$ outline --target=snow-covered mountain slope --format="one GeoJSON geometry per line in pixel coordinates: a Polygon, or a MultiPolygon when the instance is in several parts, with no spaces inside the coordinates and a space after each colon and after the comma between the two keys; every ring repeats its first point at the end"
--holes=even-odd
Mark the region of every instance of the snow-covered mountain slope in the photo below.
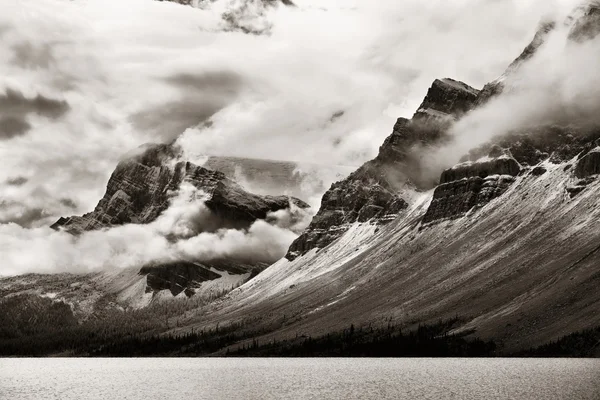
{"type": "Polygon", "coordinates": [[[150,305],[177,299],[199,305],[212,301],[246,282],[266,266],[261,264],[245,264],[237,262],[193,263],[178,262],[142,268],[137,267],[122,269],[116,268],[111,270],[86,274],[30,274],[0,279],[0,300],[16,296],[31,295],[48,298],[56,302],[61,302],[69,305],[75,317],[83,321],[91,317],[100,318],[108,311],[143,308],[150,305]]]}
{"type": "Polygon", "coordinates": [[[596,221],[600,216],[597,199],[600,194],[600,182],[596,178],[580,193],[572,198],[568,190],[580,181],[572,173],[572,162],[542,165],[548,171],[540,176],[527,172],[518,177],[503,195],[459,218],[426,226],[421,222],[433,195],[431,191],[422,195],[403,216],[383,228],[367,223],[353,225],[339,240],[318,252],[314,250],[292,261],[280,260],[247,284],[233,291],[222,301],[190,319],[189,326],[194,327],[237,321],[249,316],[265,315],[259,324],[267,327],[277,324],[285,314],[287,323],[265,337],[291,337],[297,334],[317,335],[344,328],[350,325],[381,324],[389,318],[408,327],[458,315],[467,319],[461,330],[473,329],[480,338],[492,338],[509,351],[542,343],[581,329],[600,325],[600,294],[596,289],[600,281],[600,229],[596,221]]]}

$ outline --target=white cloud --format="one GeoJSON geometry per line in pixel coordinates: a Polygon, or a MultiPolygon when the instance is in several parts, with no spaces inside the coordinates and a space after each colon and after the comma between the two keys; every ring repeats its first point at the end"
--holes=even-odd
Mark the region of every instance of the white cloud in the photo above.
{"type": "Polygon", "coordinates": [[[436,151],[425,159],[435,160],[440,164],[430,163],[437,169],[450,166],[470,150],[499,136],[514,131],[523,131],[545,125],[575,125],[581,127],[597,127],[600,123],[600,36],[582,43],[567,39],[573,25],[564,25],[561,19],[555,30],[550,33],[543,44],[531,59],[521,65],[519,69],[507,76],[503,82],[505,86],[503,94],[494,98],[484,106],[476,109],[456,123],[450,132],[453,136],[453,142],[436,151]]]}
{"type": "Polygon", "coordinates": [[[257,220],[247,230],[219,229],[213,225],[213,213],[204,205],[205,195],[190,185],[186,185],[172,198],[169,209],[153,222],[147,225],[131,224],[102,230],[85,232],[78,236],[44,227],[27,229],[15,224],[0,224],[0,250],[3,262],[0,277],[28,273],[90,272],[104,269],[140,266],[148,263],[183,259],[191,261],[207,261],[226,258],[248,262],[273,262],[284,256],[290,244],[310,222],[308,211],[294,207],[269,214],[266,220],[257,220]]]}

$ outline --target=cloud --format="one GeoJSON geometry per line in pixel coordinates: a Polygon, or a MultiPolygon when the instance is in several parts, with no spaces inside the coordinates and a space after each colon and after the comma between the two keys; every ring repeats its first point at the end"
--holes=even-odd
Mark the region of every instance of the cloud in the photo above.
{"type": "Polygon", "coordinates": [[[5,139],[10,139],[16,136],[19,136],[24,134],[31,129],[31,125],[22,117],[10,116],[2,116],[0,119],[0,138],[5,139]]]}
{"type": "Polygon", "coordinates": [[[29,98],[19,91],[11,89],[7,89],[3,95],[0,95],[0,138],[8,139],[22,135],[29,131],[32,127],[25,119],[31,114],[36,114],[47,118],[56,119],[65,114],[70,108],[67,102],[63,100],[57,100],[38,94],[35,97],[29,98]]]}
{"type": "Polygon", "coordinates": [[[0,109],[4,113],[11,115],[26,115],[30,113],[35,113],[42,116],[54,119],[58,118],[66,113],[69,109],[68,103],[63,100],[57,100],[38,94],[32,98],[27,98],[23,93],[11,89],[7,89],[5,94],[0,96],[0,109]]]}
{"type": "Polygon", "coordinates": [[[53,47],[51,43],[45,43],[38,45],[28,42],[23,42],[13,45],[12,49],[14,54],[11,62],[22,68],[30,69],[41,68],[48,68],[50,64],[55,62],[55,59],[53,55],[52,48],[53,47]]]}
{"type": "Polygon", "coordinates": [[[16,186],[20,186],[25,184],[28,180],[27,178],[20,176],[16,176],[18,177],[11,178],[6,181],[7,184],[16,186]]]}
{"type": "MultiPolygon", "coordinates": [[[[39,95],[66,101],[71,110],[50,122],[14,115],[8,134],[12,142],[0,150],[6,171],[16,171],[32,180],[19,195],[29,198],[35,188],[44,188],[49,197],[60,191],[77,201],[80,213],[90,210],[101,196],[108,177],[122,154],[146,142],[167,142],[186,131],[180,140],[190,157],[213,154],[357,166],[376,154],[378,147],[390,132],[396,117],[413,113],[433,80],[438,77],[451,76],[479,87],[502,72],[507,63],[529,40],[540,17],[558,7],[561,1],[431,1],[424,4],[420,1],[301,0],[294,7],[272,6],[228,0],[204,3],[202,10],[171,3],[141,0],[78,1],[42,0],[35,3],[8,2],[0,16],[0,25],[5,27],[0,49],[0,87],[17,91],[32,99],[39,95]],[[270,24],[269,35],[252,35],[228,31],[222,20],[223,13],[242,7],[249,24],[255,17],[270,24]],[[34,133],[25,140],[18,140],[26,132],[34,133]]],[[[59,203],[45,197],[33,208],[59,203]]],[[[59,206],[47,211],[57,217],[66,210],[59,206]]],[[[9,178],[0,172],[0,182],[9,178]]]]}
{"type": "Polygon", "coordinates": [[[476,109],[457,122],[451,129],[452,141],[432,154],[426,156],[426,160],[436,160],[440,164],[431,163],[435,173],[453,164],[470,150],[501,136],[514,132],[533,132],[541,126],[577,126],[584,133],[586,129],[600,126],[600,45],[600,36],[583,41],[574,41],[569,38],[573,25],[560,23],[549,35],[532,58],[503,78],[504,92],[490,101],[482,107],[476,109]]]}
{"type": "Polygon", "coordinates": [[[274,262],[283,256],[291,243],[310,222],[310,216],[307,211],[294,207],[269,214],[266,220],[257,220],[247,230],[217,229],[212,225],[214,219],[211,212],[204,204],[205,195],[190,185],[184,185],[172,199],[169,209],[149,225],[126,225],[103,230],[86,232],[78,236],[44,227],[27,229],[14,223],[0,225],[0,249],[4,255],[0,275],[7,276],[28,273],[52,273],[69,272],[82,273],[114,268],[138,267],[150,263],[174,260],[207,261],[224,258],[249,262],[274,262]]]}
{"type": "Polygon", "coordinates": [[[234,99],[242,84],[241,78],[236,74],[223,71],[217,71],[200,74],[178,73],[164,79],[165,82],[179,89],[183,94],[182,98],[165,104],[161,104],[135,114],[131,119],[136,129],[147,132],[156,130],[156,135],[161,137],[165,142],[174,140],[189,127],[194,127],[207,120],[234,99]]]}

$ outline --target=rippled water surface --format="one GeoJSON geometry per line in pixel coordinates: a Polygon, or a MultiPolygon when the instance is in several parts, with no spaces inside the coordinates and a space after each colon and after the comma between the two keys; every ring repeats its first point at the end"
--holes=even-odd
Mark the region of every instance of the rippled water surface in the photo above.
{"type": "Polygon", "coordinates": [[[491,359],[64,359],[0,359],[0,399],[28,399],[126,399],[139,400],[176,398],[189,400],[198,399],[473,399],[600,399],[600,360],[491,359]]]}

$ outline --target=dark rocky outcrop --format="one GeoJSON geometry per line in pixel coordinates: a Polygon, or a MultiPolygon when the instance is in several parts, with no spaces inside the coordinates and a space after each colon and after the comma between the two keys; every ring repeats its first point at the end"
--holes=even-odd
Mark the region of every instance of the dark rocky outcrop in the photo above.
{"type": "Polygon", "coordinates": [[[531,176],[540,176],[544,175],[547,171],[547,170],[545,167],[541,166],[537,166],[533,168],[530,173],[531,176]]]}
{"type": "Polygon", "coordinates": [[[578,19],[577,16],[571,17],[574,21],[571,29],[569,33],[569,39],[576,42],[583,42],[594,39],[600,32],[600,6],[597,2],[583,6],[576,10],[575,14],[579,14],[578,19]]]}
{"type": "Polygon", "coordinates": [[[476,160],[488,154],[493,146],[498,146],[510,150],[511,154],[520,164],[533,166],[544,160],[549,160],[556,163],[568,161],[580,154],[584,154],[597,145],[593,144],[600,138],[600,129],[591,127],[580,127],[571,124],[540,126],[509,133],[496,138],[492,141],[472,150],[465,156],[463,160],[476,160]]]}
{"type": "Polygon", "coordinates": [[[576,165],[574,173],[576,177],[580,178],[584,178],[588,177],[592,175],[600,174],[600,147],[596,147],[580,158],[576,165]]]}
{"type": "Polygon", "coordinates": [[[376,180],[365,177],[362,179],[356,176],[351,179],[335,183],[323,196],[320,209],[305,232],[292,243],[286,257],[291,260],[315,248],[323,248],[337,239],[355,222],[364,222],[372,220],[378,223],[385,223],[396,218],[400,212],[408,206],[407,202],[376,180]]]}
{"type": "Polygon", "coordinates": [[[440,80],[435,79],[424,100],[413,117],[413,119],[435,117],[451,116],[453,118],[457,118],[472,109],[479,95],[479,91],[462,82],[448,78],[440,80]]]}
{"type": "Polygon", "coordinates": [[[247,192],[241,187],[222,173],[197,166],[189,162],[179,160],[179,149],[169,145],[147,145],[139,149],[138,153],[119,163],[109,180],[105,194],[93,211],[82,216],[75,216],[59,219],[51,228],[65,230],[72,233],[77,233],[130,223],[145,224],[152,222],[169,206],[170,199],[179,189],[183,183],[187,183],[202,191],[206,196],[205,204],[213,212],[214,220],[206,230],[213,230],[224,227],[242,228],[247,227],[258,219],[265,219],[268,213],[290,207],[290,202],[302,208],[308,208],[307,204],[298,199],[285,196],[260,196],[247,192]]]}
{"type": "Polygon", "coordinates": [[[174,297],[183,292],[190,297],[193,293],[193,289],[197,287],[203,282],[211,280],[218,279],[220,275],[201,265],[195,263],[183,261],[179,261],[155,266],[145,266],[140,269],[139,274],[147,276],[147,282],[146,292],[152,292],[156,293],[165,290],[169,290],[174,297]]]}
{"type": "MultiPolygon", "coordinates": [[[[557,26],[557,21],[548,21],[541,24],[529,45],[523,51],[509,66],[503,75],[499,78],[485,85],[481,91],[476,104],[480,105],[484,104],[491,98],[503,92],[505,88],[505,82],[510,79],[515,72],[527,61],[533,57],[541,46],[545,43],[549,35],[557,26]]],[[[563,23],[566,27],[570,27],[568,38],[570,41],[580,43],[594,39],[600,32],[600,4],[596,1],[590,1],[585,4],[577,8],[563,23]]]]}
{"type": "Polygon", "coordinates": [[[521,168],[517,161],[511,157],[498,157],[483,161],[470,162],[462,163],[444,171],[441,176],[440,184],[443,184],[467,178],[479,177],[483,178],[492,175],[506,175],[517,176],[521,168]]]}
{"type": "Polygon", "coordinates": [[[146,275],[146,293],[157,293],[164,290],[169,290],[172,295],[176,296],[183,292],[188,297],[195,295],[195,289],[199,288],[203,282],[209,281],[221,278],[221,271],[225,271],[230,274],[242,275],[249,274],[248,279],[264,269],[266,265],[262,263],[246,264],[235,262],[220,261],[197,263],[185,261],[173,261],[173,262],[149,265],[142,267],[139,272],[140,275],[146,275]]]}
{"type": "Polygon", "coordinates": [[[466,162],[444,171],[441,177],[440,185],[436,187],[432,200],[422,222],[426,224],[436,221],[459,218],[472,209],[484,206],[492,200],[502,195],[515,180],[521,169],[520,165],[514,158],[507,154],[498,155],[495,151],[491,153],[497,157],[474,162],[466,162]]]}
{"type": "Polygon", "coordinates": [[[408,205],[407,199],[403,198],[403,191],[416,188],[428,189],[434,187],[436,182],[422,174],[422,163],[428,161],[422,159],[423,150],[447,140],[446,133],[453,121],[471,109],[474,105],[479,91],[463,83],[449,79],[435,80],[423,102],[411,120],[399,118],[394,126],[392,134],[386,138],[376,158],[366,163],[344,180],[333,184],[323,197],[320,209],[308,228],[291,246],[286,256],[290,261],[314,248],[323,248],[334,241],[347,231],[352,223],[371,221],[375,223],[384,224],[396,218],[408,205]]]}

